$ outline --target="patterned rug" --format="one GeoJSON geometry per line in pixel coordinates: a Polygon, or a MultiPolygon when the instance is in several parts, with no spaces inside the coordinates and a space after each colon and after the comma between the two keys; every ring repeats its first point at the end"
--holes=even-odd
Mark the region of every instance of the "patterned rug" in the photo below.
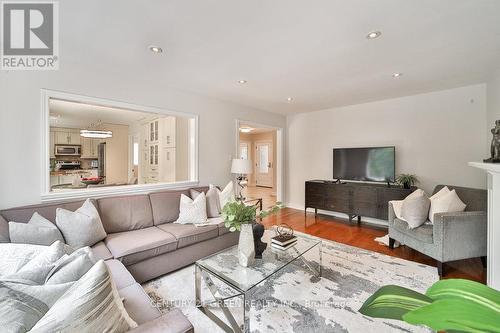
{"type": "MultiPolygon", "coordinates": [[[[410,332],[430,332],[426,328],[409,325],[398,321],[372,318],[364,316],[357,311],[366,299],[381,286],[389,284],[404,286],[422,292],[438,280],[437,268],[330,241],[323,240],[323,262],[322,279],[315,278],[306,267],[299,264],[288,266],[279,273],[259,285],[253,294],[249,315],[251,332],[410,332]]],[[[196,332],[224,332],[199,310],[194,307],[194,266],[192,265],[144,284],[143,287],[160,309],[165,312],[174,307],[180,308],[193,324],[196,332]]],[[[231,300],[231,310],[238,323],[242,323],[243,308],[239,297],[231,300]]],[[[202,293],[204,300],[211,300],[209,290],[204,286],[202,293]]],[[[214,310],[220,317],[226,321],[221,311],[214,310]]],[[[315,260],[312,253],[306,259],[315,260]]],[[[223,286],[220,281],[214,280],[215,284],[223,286]]],[[[223,294],[230,291],[223,287],[223,294]]]]}

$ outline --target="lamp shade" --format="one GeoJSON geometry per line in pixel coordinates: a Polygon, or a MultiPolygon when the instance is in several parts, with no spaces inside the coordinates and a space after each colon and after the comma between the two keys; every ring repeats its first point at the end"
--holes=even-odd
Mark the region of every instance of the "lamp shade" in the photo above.
{"type": "Polygon", "coordinates": [[[253,172],[252,163],[250,160],[240,159],[232,159],[231,173],[236,174],[250,174],[253,172]]]}

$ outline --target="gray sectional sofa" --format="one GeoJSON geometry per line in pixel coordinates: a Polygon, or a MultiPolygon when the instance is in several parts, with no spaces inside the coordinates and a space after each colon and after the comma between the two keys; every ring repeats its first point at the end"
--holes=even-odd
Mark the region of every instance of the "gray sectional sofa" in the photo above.
{"type": "MultiPolygon", "coordinates": [[[[179,203],[181,194],[189,195],[189,189],[183,189],[128,196],[106,197],[93,201],[100,214],[103,225],[108,235],[104,240],[91,247],[96,258],[105,260],[121,295],[124,299],[124,304],[129,314],[140,326],[132,332],[193,332],[193,327],[184,315],[177,309],[162,315],[158,309],[154,307],[139,283],[155,278],[190,264],[201,258],[236,244],[238,240],[238,234],[229,232],[222,221],[217,225],[198,227],[173,223],[179,216],[179,203]]],[[[79,208],[85,201],[76,201],[45,204],[13,208],[0,211],[0,241],[9,242],[8,221],[28,222],[35,211],[49,220],[55,222],[56,211],[59,207],[73,211],[79,208]]],[[[197,191],[207,191],[208,187],[198,187],[197,191]]]]}

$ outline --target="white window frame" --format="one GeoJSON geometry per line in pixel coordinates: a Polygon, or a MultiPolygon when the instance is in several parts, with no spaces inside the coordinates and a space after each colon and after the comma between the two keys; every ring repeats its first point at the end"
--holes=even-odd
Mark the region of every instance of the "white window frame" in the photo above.
{"type": "Polygon", "coordinates": [[[195,114],[175,111],[101,98],[87,96],[45,89],[41,89],[41,109],[42,113],[41,130],[41,181],[41,201],[46,202],[88,198],[102,197],[116,195],[129,195],[143,193],[148,193],[168,189],[183,188],[197,186],[199,183],[198,177],[199,173],[199,116],[195,114]],[[50,119],[49,115],[50,111],[49,104],[49,99],[56,99],[88,104],[158,114],[187,117],[191,118],[190,132],[194,133],[194,137],[190,137],[191,146],[190,165],[190,180],[170,183],[142,184],[118,186],[59,192],[50,192],[50,119]]]}

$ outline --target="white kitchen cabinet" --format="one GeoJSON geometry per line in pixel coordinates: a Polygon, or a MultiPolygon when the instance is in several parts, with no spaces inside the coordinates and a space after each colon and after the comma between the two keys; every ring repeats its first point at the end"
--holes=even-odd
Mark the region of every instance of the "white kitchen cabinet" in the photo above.
{"type": "Polygon", "coordinates": [[[80,131],[79,129],[67,128],[52,128],[54,133],[55,144],[65,144],[80,145],[81,143],[80,131]]]}
{"type": "Polygon", "coordinates": [[[176,174],[176,148],[163,148],[160,154],[160,159],[161,159],[159,171],[159,182],[175,182],[176,174]]]}
{"type": "Polygon", "coordinates": [[[55,140],[55,132],[51,131],[50,130],[49,141],[49,148],[50,158],[55,158],[54,150],[55,140]]]}
{"type": "Polygon", "coordinates": [[[82,136],[81,141],[82,151],[81,158],[96,159],[98,158],[98,147],[101,142],[103,142],[104,141],[100,139],[88,138],[83,138],[82,136]]]}

